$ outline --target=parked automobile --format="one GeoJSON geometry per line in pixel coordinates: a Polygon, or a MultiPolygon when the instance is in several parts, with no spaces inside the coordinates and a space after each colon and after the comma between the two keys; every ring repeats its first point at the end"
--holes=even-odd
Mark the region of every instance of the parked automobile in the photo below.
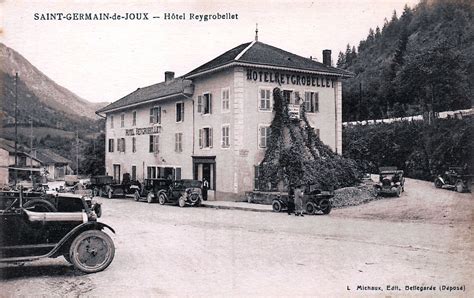
{"type": "Polygon", "coordinates": [[[434,183],[435,187],[438,188],[454,189],[458,192],[470,192],[471,190],[472,179],[473,175],[467,173],[467,169],[460,167],[449,167],[448,171],[436,177],[434,183]]]}
{"type": "Polygon", "coordinates": [[[88,208],[94,211],[97,216],[101,217],[101,204],[94,200],[91,196],[87,196],[68,193],[61,193],[47,194],[40,192],[30,192],[16,191],[10,190],[12,191],[0,191],[0,210],[3,210],[8,207],[12,207],[19,208],[20,204],[20,193],[22,197],[22,207],[30,211],[41,212],[52,212],[78,210],[85,209],[82,203],[85,202],[88,208]],[[83,198],[81,201],[75,200],[79,197],[83,198]]]}
{"type": "Polygon", "coordinates": [[[149,179],[145,179],[144,183],[142,184],[140,188],[135,188],[134,197],[135,201],[139,201],[144,196],[149,203],[153,202],[155,198],[158,198],[159,191],[163,190],[167,191],[172,183],[172,180],[163,178],[151,178],[149,179]]]}
{"type": "Polygon", "coordinates": [[[202,201],[202,182],[197,180],[187,179],[182,179],[180,180],[175,180],[171,183],[167,189],[162,189],[155,193],[151,193],[147,196],[147,201],[151,203],[158,199],[158,202],[162,205],[168,203],[172,203],[177,204],[181,207],[185,207],[186,205],[195,206],[199,206],[202,201]],[[148,198],[150,196],[150,201],[148,198]]]}
{"type": "Polygon", "coordinates": [[[58,197],[59,200],[55,212],[30,210],[23,205],[23,195],[20,190],[18,197],[18,204],[14,203],[2,207],[0,221],[0,262],[22,262],[33,261],[43,258],[54,258],[62,256],[76,268],[86,273],[92,273],[101,271],[107,268],[114,258],[115,250],[113,240],[103,231],[107,229],[115,233],[111,227],[103,223],[97,221],[97,215],[83,196],[69,194],[65,197],[58,197]]]}
{"type": "Polygon", "coordinates": [[[124,173],[122,179],[121,183],[117,183],[114,181],[112,176],[103,175],[97,176],[92,176],[90,179],[90,184],[88,184],[87,188],[92,189],[93,196],[105,196],[110,199],[116,196],[120,196],[124,197],[128,194],[134,194],[136,190],[140,188],[140,183],[137,181],[132,181],[129,173],[124,173]]]}
{"type": "Polygon", "coordinates": [[[385,195],[383,194],[395,195],[400,198],[401,193],[404,192],[405,179],[403,176],[404,173],[403,170],[399,170],[395,167],[391,166],[392,167],[379,167],[379,182],[376,184],[374,186],[378,195],[385,195]]]}
{"type": "MultiPolygon", "coordinates": [[[[308,184],[310,185],[306,185],[303,191],[303,205],[306,213],[309,214],[317,214],[315,213],[329,214],[332,208],[331,199],[334,195],[334,191],[323,191],[317,188],[317,186],[313,184],[308,184]]],[[[287,211],[289,206],[289,202],[293,200],[293,195],[291,191],[290,193],[286,194],[279,195],[272,200],[272,208],[274,212],[287,211]]]]}

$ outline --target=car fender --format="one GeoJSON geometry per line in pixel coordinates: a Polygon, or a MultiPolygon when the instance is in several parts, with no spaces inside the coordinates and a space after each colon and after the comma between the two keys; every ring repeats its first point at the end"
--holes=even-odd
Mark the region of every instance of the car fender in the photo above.
{"type": "Polygon", "coordinates": [[[164,194],[167,200],[169,197],[166,190],[162,189],[160,190],[156,193],[156,197],[158,197],[161,195],[159,194],[164,194]]]}
{"type": "Polygon", "coordinates": [[[445,182],[443,178],[439,176],[438,175],[437,180],[439,180],[443,183],[441,184],[445,184],[445,182]]]}
{"type": "Polygon", "coordinates": [[[53,257],[61,255],[63,250],[65,246],[68,246],[71,241],[78,235],[83,232],[89,230],[102,230],[105,228],[109,229],[113,233],[115,234],[115,230],[108,225],[100,222],[87,222],[77,226],[64,236],[48,254],[48,257],[53,257]]]}

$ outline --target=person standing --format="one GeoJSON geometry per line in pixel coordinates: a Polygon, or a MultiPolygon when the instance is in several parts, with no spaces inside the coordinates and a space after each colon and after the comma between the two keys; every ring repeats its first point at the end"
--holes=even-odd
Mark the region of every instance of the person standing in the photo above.
{"type": "Polygon", "coordinates": [[[295,189],[293,184],[290,184],[288,191],[288,195],[287,210],[288,215],[290,215],[295,211],[294,194],[294,189],[295,189]]]}
{"type": "Polygon", "coordinates": [[[209,183],[206,178],[203,178],[202,196],[204,201],[207,201],[208,190],[209,188],[209,183]]]}
{"type": "Polygon", "coordinates": [[[303,213],[303,194],[302,185],[300,184],[298,184],[295,189],[294,192],[295,211],[295,216],[304,216],[303,213]]]}

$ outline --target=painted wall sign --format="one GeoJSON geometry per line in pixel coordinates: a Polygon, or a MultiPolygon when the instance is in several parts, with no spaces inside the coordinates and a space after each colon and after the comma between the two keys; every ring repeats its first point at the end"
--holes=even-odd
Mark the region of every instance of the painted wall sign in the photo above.
{"type": "Polygon", "coordinates": [[[128,136],[142,135],[149,134],[154,134],[161,133],[161,126],[151,126],[153,127],[138,128],[126,129],[125,131],[125,135],[128,136]]]}
{"type": "Polygon", "coordinates": [[[334,79],[329,77],[306,74],[298,75],[293,74],[276,72],[272,71],[265,71],[247,68],[247,80],[262,82],[275,83],[279,85],[288,84],[306,86],[321,87],[334,88],[334,79]]]}
{"type": "Polygon", "coordinates": [[[300,105],[293,104],[289,104],[288,106],[288,110],[289,118],[292,119],[300,119],[300,105]]]}

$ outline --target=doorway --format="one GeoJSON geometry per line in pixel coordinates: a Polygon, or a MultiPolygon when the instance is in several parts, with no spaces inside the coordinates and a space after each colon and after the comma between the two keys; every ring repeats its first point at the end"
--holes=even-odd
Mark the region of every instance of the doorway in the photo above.
{"type": "Polygon", "coordinates": [[[216,174],[216,165],[215,156],[210,157],[208,156],[200,156],[198,157],[193,157],[193,175],[194,179],[202,181],[205,179],[209,182],[208,196],[210,200],[215,200],[216,184],[217,175],[216,174]]]}

